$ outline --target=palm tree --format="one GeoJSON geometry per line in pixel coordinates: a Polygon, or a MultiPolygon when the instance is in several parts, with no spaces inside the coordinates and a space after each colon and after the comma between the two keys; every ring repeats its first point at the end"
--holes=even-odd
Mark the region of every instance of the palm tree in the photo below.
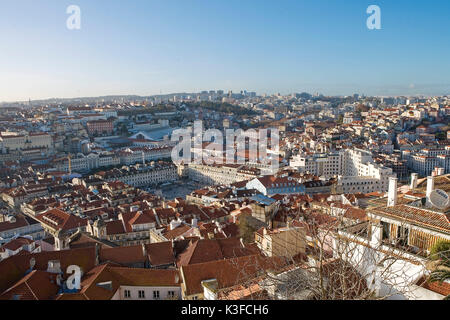
{"type": "MultiPolygon", "coordinates": [[[[442,283],[450,279],[450,241],[440,241],[435,244],[431,250],[430,257],[433,260],[437,260],[437,266],[432,272],[429,279],[430,282],[438,282],[442,283]]],[[[443,299],[446,300],[450,300],[450,294],[443,299]]]]}

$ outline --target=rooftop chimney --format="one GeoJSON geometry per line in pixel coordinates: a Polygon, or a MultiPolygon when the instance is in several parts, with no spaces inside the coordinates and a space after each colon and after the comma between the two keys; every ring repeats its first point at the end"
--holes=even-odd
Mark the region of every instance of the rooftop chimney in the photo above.
{"type": "Polygon", "coordinates": [[[437,176],[439,176],[444,175],[445,170],[443,169],[445,168],[437,168],[437,176]]]}
{"type": "Polygon", "coordinates": [[[417,188],[418,178],[418,174],[416,173],[412,173],[411,178],[411,184],[410,188],[413,190],[417,188]]]}
{"type": "Polygon", "coordinates": [[[389,180],[388,199],[388,207],[392,207],[396,205],[397,203],[397,181],[398,179],[394,177],[390,177],[389,180]]]}
{"type": "Polygon", "coordinates": [[[427,199],[428,199],[431,193],[434,189],[434,176],[428,176],[427,179],[427,186],[426,195],[427,199]]]}
{"type": "Polygon", "coordinates": [[[170,223],[170,230],[173,230],[180,226],[182,223],[182,222],[179,218],[176,220],[172,220],[170,223]]]}

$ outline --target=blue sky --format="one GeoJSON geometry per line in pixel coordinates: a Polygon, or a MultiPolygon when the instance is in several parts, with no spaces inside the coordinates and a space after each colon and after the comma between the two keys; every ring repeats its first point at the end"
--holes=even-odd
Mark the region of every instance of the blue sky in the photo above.
{"type": "Polygon", "coordinates": [[[423,94],[427,95],[450,94],[450,1],[379,0],[294,0],[266,1],[256,0],[38,0],[0,1],[0,101],[24,100],[57,97],[94,96],[116,94],[136,94],[140,95],[220,89],[237,91],[243,89],[263,93],[320,92],[326,94],[345,95],[355,93],[377,95],[423,94]],[[381,30],[367,30],[367,7],[373,3],[381,8],[381,30]],[[73,3],[81,8],[81,30],[68,30],[66,8],[73,3]]]}

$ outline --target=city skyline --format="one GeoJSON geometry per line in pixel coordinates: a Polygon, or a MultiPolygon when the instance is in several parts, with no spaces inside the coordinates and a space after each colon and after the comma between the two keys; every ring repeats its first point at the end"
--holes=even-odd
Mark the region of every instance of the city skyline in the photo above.
{"type": "Polygon", "coordinates": [[[46,99],[54,97],[65,98],[116,95],[155,95],[176,92],[198,92],[206,88],[238,91],[245,88],[261,93],[321,92],[325,95],[350,95],[356,92],[371,96],[423,95],[430,96],[449,94],[450,84],[445,77],[450,71],[448,32],[450,27],[445,23],[450,6],[449,2],[435,1],[433,7],[417,1],[375,2],[381,8],[381,30],[369,30],[366,26],[368,1],[348,1],[341,3],[326,1],[315,3],[304,1],[287,1],[282,4],[250,1],[242,3],[233,0],[226,3],[197,1],[186,3],[182,1],[135,1],[125,4],[115,1],[46,1],[38,3],[23,0],[20,4],[3,4],[0,16],[3,49],[0,53],[2,71],[0,101],[8,102],[46,99]],[[81,12],[81,30],[70,30],[65,26],[69,15],[65,10],[72,4],[79,5],[81,12]]]}
{"type": "MultiPolygon", "coordinates": [[[[231,90],[206,90],[207,89],[196,92],[173,92],[145,95],[134,95],[130,94],[116,95],[115,94],[99,96],[89,96],[67,97],[52,97],[40,99],[31,99],[11,101],[0,101],[0,105],[5,104],[14,104],[16,103],[21,104],[38,103],[50,101],[56,101],[60,100],[60,102],[75,100],[85,100],[100,99],[107,101],[112,98],[118,99],[123,98],[123,99],[128,98],[123,101],[132,101],[131,98],[136,98],[136,100],[162,97],[162,98],[167,99],[166,97],[172,97],[187,96],[191,97],[200,96],[204,96],[203,92],[207,92],[209,94],[213,91],[217,94],[217,92],[223,91],[223,97],[227,97],[229,93],[236,94],[241,94],[244,92],[255,93],[257,97],[265,97],[275,96],[278,94],[282,97],[286,97],[303,93],[309,94],[313,97],[333,97],[340,98],[351,97],[356,95],[362,98],[425,98],[427,99],[439,97],[445,97],[449,94],[439,95],[423,95],[419,94],[413,95],[366,95],[363,93],[354,92],[353,94],[344,95],[340,94],[332,95],[325,95],[320,92],[308,92],[300,90],[294,92],[283,94],[279,93],[270,93],[257,92],[243,89],[235,91],[231,90]]],[[[100,100],[96,102],[101,102],[100,100]]]]}

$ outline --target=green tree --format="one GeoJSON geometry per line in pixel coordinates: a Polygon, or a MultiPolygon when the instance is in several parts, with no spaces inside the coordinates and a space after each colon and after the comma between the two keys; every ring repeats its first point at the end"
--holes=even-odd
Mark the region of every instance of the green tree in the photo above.
{"type": "MultiPolygon", "coordinates": [[[[437,242],[430,250],[430,259],[433,260],[438,261],[438,265],[431,273],[429,281],[434,282],[444,282],[450,280],[450,241],[446,240],[442,240],[437,242]]],[[[450,295],[444,298],[446,300],[450,300],[450,295]]]]}
{"type": "MultiPolygon", "coordinates": [[[[449,263],[450,257],[450,241],[446,240],[440,240],[442,241],[437,241],[433,247],[431,248],[429,258],[436,261],[436,260],[440,260],[445,263],[449,263]]],[[[450,267],[450,264],[446,266],[450,267]]]]}
{"type": "Polygon", "coordinates": [[[254,241],[254,233],[256,230],[251,224],[249,220],[249,216],[243,215],[239,218],[239,226],[240,236],[246,244],[247,243],[253,243],[254,241]]]}

